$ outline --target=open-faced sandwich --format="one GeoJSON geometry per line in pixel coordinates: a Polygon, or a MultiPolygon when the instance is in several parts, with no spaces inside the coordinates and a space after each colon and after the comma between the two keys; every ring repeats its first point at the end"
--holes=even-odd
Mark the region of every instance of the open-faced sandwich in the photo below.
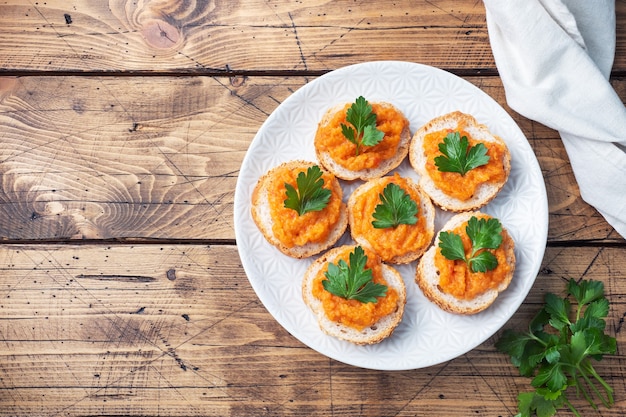
{"type": "Polygon", "coordinates": [[[406,290],[402,276],[392,267],[381,262],[380,257],[358,246],[346,245],[331,249],[311,264],[307,270],[303,279],[302,290],[304,301],[313,312],[322,331],[331,336],[360,345],[378,343],[390,336],[402,319],[406,300],[406,290]]]}
{"type": "Polygon", "coordinates": [[[457,212],[475,210],[481,208],[493,199],[503,187],[509,176],[511,168],[511,157],[508,148],[503,140],[490,132],[487,126],[478,123],[473,116],[457,111],[433,119],[420,128],[412,137],[409,152],[410,163],[420,177],[419,185],[431,198],[435,204],[444,210],[457,212]]]}
{"type": "Polygon", "coordinates": [[[515,270],[514,242],[502,225],[499,220],[486,214],[477,211],[456,214],[445,224],[435,240],[435,244],[419,260],[416,272],[416,282],[426,297],[446,311],[461,314],[475,314],[487,308],[495,301],[499,294],[509,286],[515,270]]]}
{"type": "Polygon", "coordinates": [[[251,212],[254,222],[268,241],[286,255],[296,258],[308,257],[319,253],[333,246],[347,229],[347,215],[346,204],[342,201],[343,192],[338,180],[332,175],[311,162],[297,160],[284,163],[271,169],[259,179],[253,191],[251,203],[251,212]]]}
{"type": "Polygon", "coordinates": [[[361,95],[354,103],[340,104],[327,110],[318,125],[314,141],[315,151],[320,164],[337,177],[344,180],[366,180],[383,176],[398,166],[406,158],[411,137],[409,122],[402,112],[389,103],[383,102],[370,103],[361,95]]]}
{"type": "Polygon", "coordinates": [[[401,177],[398,173],[376,179],[370,180],[359,186],[350,196],[348,202],[348,217],[350,233],[355,242],[379,255],[384,262],[399,264],[412,262],[423,254],[432,242],[434,231],[435,209],[430,199],[418,186],[414,181],[407,177],[401,177]]]}

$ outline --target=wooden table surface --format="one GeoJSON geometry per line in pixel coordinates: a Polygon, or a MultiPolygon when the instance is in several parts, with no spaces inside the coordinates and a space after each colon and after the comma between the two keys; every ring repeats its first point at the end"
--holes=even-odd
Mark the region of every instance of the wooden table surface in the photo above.
{"type": "MultiPolygon", "coordinates": [[[[529,390],[529,383],[494,346],[498,333],[465,355],[432,367],[406,371],[363,370],[328,358],[300,343],[273,319],[250,286],[238,254],[233,221],[234,190],[242,160],[257,130],[278,105],[299,88],[323,74],[346,65],[375,60],[402,60],[432,65],[461,76],[490,95],[508,111],[527,136],[542,169],[548,193],[550,226],[545,257],[535,284],[523,305],[504,327],[522,329],[539,308],[547,291],[561,293],[568,278],[602,280],[611,306],[607,332],[618,339],[617,352],[596,365],[599,372],[615,389],[616,406],[596,413],[581,399],[574,401],[584,416],[623,416],[626,409],[626,331],[622,331],[626,309],[626,242],[581,198],[558,133],[508,109],[489,43],[482,1],[423,0],[199,1],[6,0],[0,3],[0,416],[491,416],[514,416],[519,392],[529,390]]],[[[626,1],[617,0],[617,49],[612,81],[620,96],[626,100],[626,1]]]]}

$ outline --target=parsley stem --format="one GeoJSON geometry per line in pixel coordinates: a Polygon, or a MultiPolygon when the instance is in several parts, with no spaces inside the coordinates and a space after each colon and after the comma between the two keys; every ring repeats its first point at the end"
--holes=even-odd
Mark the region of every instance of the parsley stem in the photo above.
{"type": "Polygon", "coordinates": [[[576,317],[576,323],[579,320],[582,312],[583,307],[584,306],[579,304],[577,308],[576,317]]]}
{"type": "MultiPolygon", "coordinates": [[[[592,397],[587,391],[583,385],[581,381],[576,378],[576,385],[578,393],[582,393],[583,396],[592,407],[594,410],[598,409],[592,397]]],[[[581,370],[580,373],[584,380],[591,389],[598,394],[597,389],[589,379],[585,372],[581,370]]]]}
{"type": "Polygon", "coordinates": [[[582,362],[579,368],[584,378],[596,394],[600,399],[605,407],[609,408],[613,405],[614,401],[613,396],[613,390],[595,370],[590,362],[588,360],[582,362]],[[602,394],[589,378],[588,379],[587,372],[605,389],[606,399],[602,394]]]}
{"type": "Polygon", "coordinates": [[[529,327],[528,336],[533,340],[539,343],[544,347],[548,347],[548,343],[543,340],[535,335],[532,330],[531,325],[529,325],[529,327]]]}
{"type": "Polygon", "coordinates": [[[563,395],[564,402],[572,412],[573,413],[574,413],[576,417],[582,417],[568,399],[563,395]]]}

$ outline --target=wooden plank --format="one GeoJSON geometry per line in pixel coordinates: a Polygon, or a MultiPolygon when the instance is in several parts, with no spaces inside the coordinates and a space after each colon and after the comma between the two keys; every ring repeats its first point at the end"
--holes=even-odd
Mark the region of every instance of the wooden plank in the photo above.
{"type": "MultiPolygon", "coordinates": [[[[455,70],[482,70],[495,68],[489,43],[483,2],[444,0],[385,0],[376,2],[347,0],[294,2],[286,0],[264,1],[195,2],[125,1],[104,2],[93,0],[70,4],[62,0],[39,2],[12,0],[0,4],[0,68],[5,71],[155,71],[210,72],[230,70],[239,71],[326,71],[354,63],[380,59],[405,60],[409,57],[417,62],[455,70]]],[[[626,32],[618,30],[615,69],[626,70],[626,32]]],[[[619,30],[626,21],[626,4],[616,1],[619,30]]]]}
{"type": "MultiPolygon", "coordinates": [[[[125,78],[91,77],[0,77],[0,176],[0,237],[7,240],[127,239],[234,239],[233,202],[237,174],[246,151],[257,130],[280,102],[309,81],[307,77],[249,77],[238,79],[223,77],[141,77],[125,78]]],[[[550,241],[583,240],[623,241],[595,210],[582,201],[565,152],[556,132],[522,117],[508,109],[500,79],[492,77],[467,78],[505,107],[513,116],[529,139],[544,173],[550,206],[550,241]]],[[[626,84],[622,79],[614,82],[622,90],[626,84]]]]}
{"type": "Polygon", "coordinates": [[[1,132],[0,166],[3,182],[0,207],[3,237],[11,239],[41,239],[134,237],[208,239],[233,238],[232,212],[233,192],[243,156],[257,128],[275,106],[290,93],[290,84],[281,78],[279,86],[262,81],[239,88],[229,84],[229,79],[197,78],[156,78],[130,79],[53,77],[3,79],[4,97],[0,106],[0,121],[6,128],[1,132]]]}
{"type": "Polygon", "coordinates": [[[384,59],[403,59],[408,56],[418,57],[421,62],[451,68],[482,68],[493,67],[485,26],[484,9],[481,2],[423,1],[417,6],[408,0],[373,2],[361,1],[319,1],[298,3],[285,0],[266,2],[235,1],[229,2],[186,2],[174,4],[156,1],[133,2],[120,0],[108,3],[92,0],[70,5],[61,0],[32,3],[21,0],[14,0],[0,4],[0,25],[5,36],[0,43],[0,68],[17,71],[43,70],[76,71],[224,71],[228,69],[239,71],[291,71],[295,70],[324,71],[357,62],[384,59]]]}
{"type": "MultiPolygon", "coordinates": [[[[530,389],[528,379],[520,378],[505,355],[494,350],[496,335],[472,351],[447,363],[413,371],[385,372],[360,369],[331,360],[307,348],[281,328],[267,312],[248,283],[234,246],[176,245],[0,245],[0,398],[3,414],[15,416],[144,415],[282,415],[286,416],[325,415],[513,415],[518,391],[530,389]]],[[[622,248],[600,247],[596,249],[548,248],[541,272],[525,303],[503,328],[523,329],[538,309],[546,292],[562,293],[567,278],[603,280],[611,306],[607,331],[618,338],[618,347],[626,343],[623,327],[626,260],[622,248]]],[[[619,405],[601,415],[620,417],[626,392],[626,360],[621,350],[596,365],[599,372],[614,388],[619,405]]],[[[589,407],[581,408],[583,416],[591,412],[589,407]]],[[[583,407],[584,400],[573,400],[583,407]]]]}

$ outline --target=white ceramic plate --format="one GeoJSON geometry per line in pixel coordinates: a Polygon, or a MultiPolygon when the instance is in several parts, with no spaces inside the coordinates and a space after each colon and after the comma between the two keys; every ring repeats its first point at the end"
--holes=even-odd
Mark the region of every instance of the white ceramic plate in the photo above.
{"type": "MultiPolygon", "coordinates": [[[[303,343],[328,357],[359,367],[384,370],[400,370],[421,368],[447,361],[467,352],[483,342],[502,327],[522,303],[534,282],[544,254],[548,224],[548,209],[544,182],[537,160],[523,133],[505,110],[479,88],[452,74],[432,67],[408,62],[380,61],[348,66],[326,74],[305,85],[289,97],[270,115],[253,140],[243,162],[236,186],[234,216],[237,244],[242,263],[252,286],[265,307],[284,328],[303,343]],[[388,101],[403,111],[411,123],[412,133],[431,118],[456,110],[471,114],[506,141],[512,156],[512,168],[510,178],[501,192],[483,211],[497,217],[509,231],[516,244],[517,268],[510,287],[484,312],[471,316],[460,316],[444,312],[426,299],[414,282],[415,262],[397,268],[405,279],[408,299],[403,320],[391,337],[379,344],[368,346],[359,346],[327,336],[320,331],[313,315],[303,302],[301,294],[301,278],[312,259],[296,260],[285,256],[267,242],[254,224],[250,214],[251,193],[259,177],[271,168],[285,161],[296,159],[315,161],[313,141],[318,122],[326,110],[337,103],[351,102],[361,95],[369,101],[388,101]]],[[[402,175],[418,178],[407,160],[397,170],[402,175]]],[[[440,227],[450,214],[438,211],[435,226],[440,227]]],[[[359,184],[345,184],[345,198],[359,184]]],[[[340,243],[352,243],[347,233],[340,243]]]]}

